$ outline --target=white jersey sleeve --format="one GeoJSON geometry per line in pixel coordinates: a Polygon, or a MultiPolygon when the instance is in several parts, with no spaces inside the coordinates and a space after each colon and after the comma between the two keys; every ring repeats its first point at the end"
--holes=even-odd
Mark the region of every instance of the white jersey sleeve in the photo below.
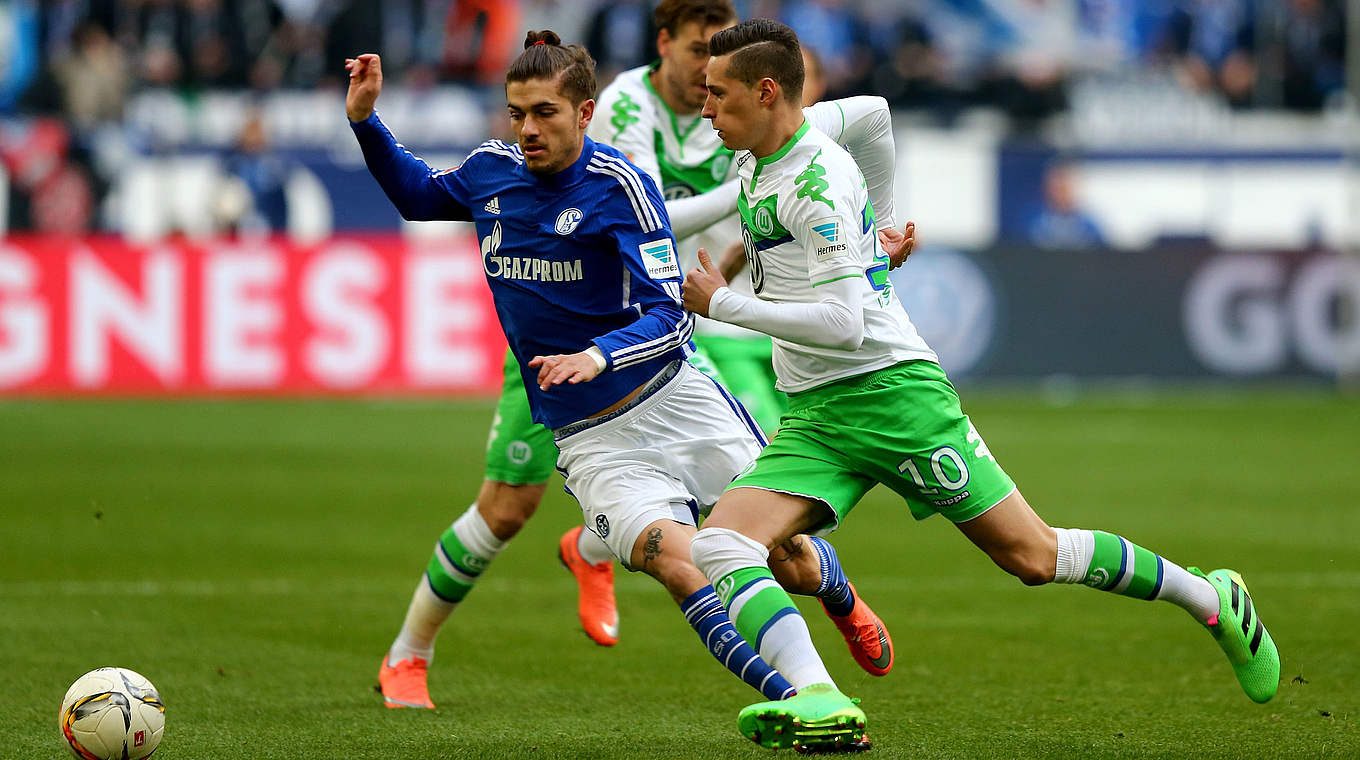
{"type": "Polygon", "coordinates": [[[709,313],[712,318],[758,331],[780,339],[810,346],[852,351],[862,344],[864,337],[864,314],[863,303],[868,284],[864,277],[834,279],[818,288],[819,303],[783,303],[769,302],[735,292],[729,288],[720,288],[711,299],[709,313]]]}
{"type": "Polygon", "coordinates": [[[884,98],[875,96],[855,96],[832,101],[822,101],[803,109],[804,116],[813,126],[836,142],[845,146],[851,154],[863,175],[874,208],[877,228],[894,227],[895,223],[894,185],[895,179],[895,146],[888,103],[884,98]]]}

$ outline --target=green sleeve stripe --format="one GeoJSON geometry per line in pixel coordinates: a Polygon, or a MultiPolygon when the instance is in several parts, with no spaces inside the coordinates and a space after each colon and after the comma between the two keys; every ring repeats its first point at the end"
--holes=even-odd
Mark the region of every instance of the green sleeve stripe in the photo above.
{"type": "Polygon", "coordinates": [[[845,115],[842,107],[838,101],[835,103],[841,115],[841,119],[842,125],[841,124],[840,136],[836,139],[843,139],[844,135],[845,127],[845,115]]]}
{"type": "Polygon", "coordinates": [[[859,273],[851,273],[815,283],[813,283],[813,287],[817,287],[823,285],[833,282],[850,278],[853,278],[863,276],[859,273]]]}

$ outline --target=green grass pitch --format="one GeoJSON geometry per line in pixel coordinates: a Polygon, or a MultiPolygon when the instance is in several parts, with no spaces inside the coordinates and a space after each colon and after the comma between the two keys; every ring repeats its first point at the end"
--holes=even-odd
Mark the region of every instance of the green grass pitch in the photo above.
{"type": "MultiPolygon", "coordinates": [[[[84,671],[103,665],[129,666],[154,680],[167,703],[167,730],[157,760],[360,758],[749,758],[769,755],[736,734],[735,712],[757,695],[714,664],[659,586],[639,575],[618,578],[622,642],[613,649],[594,647],[578,629],[572,578],[555,561],[555,538],[581,517],[556,482],[538,514],[456,612],[439,640],[431,681],[437,712],[386,711],[373,690],[377,668],[437,535],[474,497],[491,405],[488,401],[10,401],[0,403],[0,758],[66,758],[55,715],[66,686],[84,671]]],[[[883,680],[863,676],[814,602],[801,604],[833,675],[868,711],[874,758],[1355,758],[1360,750],[1360,403],[1328,393],[1254,391],[1225,393],[1160,391],[1136,397],[1091,393],[1056,407],[1019,393],[964,393],[966,407],[1000,460],[1049,523],[1114,531],[1181,563],[1241,570],[1283,654],[1283,682],[1276,700],[1262,707],[1246,700],[1212,639],[1176,608],[1067,587],[1028,589],[997,570],[940,518],[915,524],[890,492],[874,491],[834,537],[849,575],[894,631],[897,669],[883,680]]]]}

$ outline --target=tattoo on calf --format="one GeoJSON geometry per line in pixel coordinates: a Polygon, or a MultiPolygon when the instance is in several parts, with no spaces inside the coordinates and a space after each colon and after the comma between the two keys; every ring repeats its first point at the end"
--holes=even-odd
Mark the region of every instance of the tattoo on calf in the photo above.
{"type": "Polygon", "coordinates": [[[779,548],[783,551],[783,556],[776,556],[772,554],[770,558],[774,561],[788,562],[794,561],[803,555],[806,551],[806,547],[805,542],[801,536],[794,535],[779,545],[779,548]]]}

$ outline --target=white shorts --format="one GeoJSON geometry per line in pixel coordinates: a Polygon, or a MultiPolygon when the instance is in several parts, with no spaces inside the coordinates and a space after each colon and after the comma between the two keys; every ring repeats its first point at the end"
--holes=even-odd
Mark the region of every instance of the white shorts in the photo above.
{"type": "Polygon", "coordinates": [[[628,568],[633,549],[646,526],[663,519],[695,526],[700,513],[708,511],[738,473],[754,460],[764,443],[758,428],[738,402],[722,387],[687,362],[675,362],[655,378],[654,385],[622,409],[599,420],[586,420],[554,431],[559,451],[557,466],[566,479],[567,489],[580,503],[586,527],[600,536],[623,565],[628,568]]]}

